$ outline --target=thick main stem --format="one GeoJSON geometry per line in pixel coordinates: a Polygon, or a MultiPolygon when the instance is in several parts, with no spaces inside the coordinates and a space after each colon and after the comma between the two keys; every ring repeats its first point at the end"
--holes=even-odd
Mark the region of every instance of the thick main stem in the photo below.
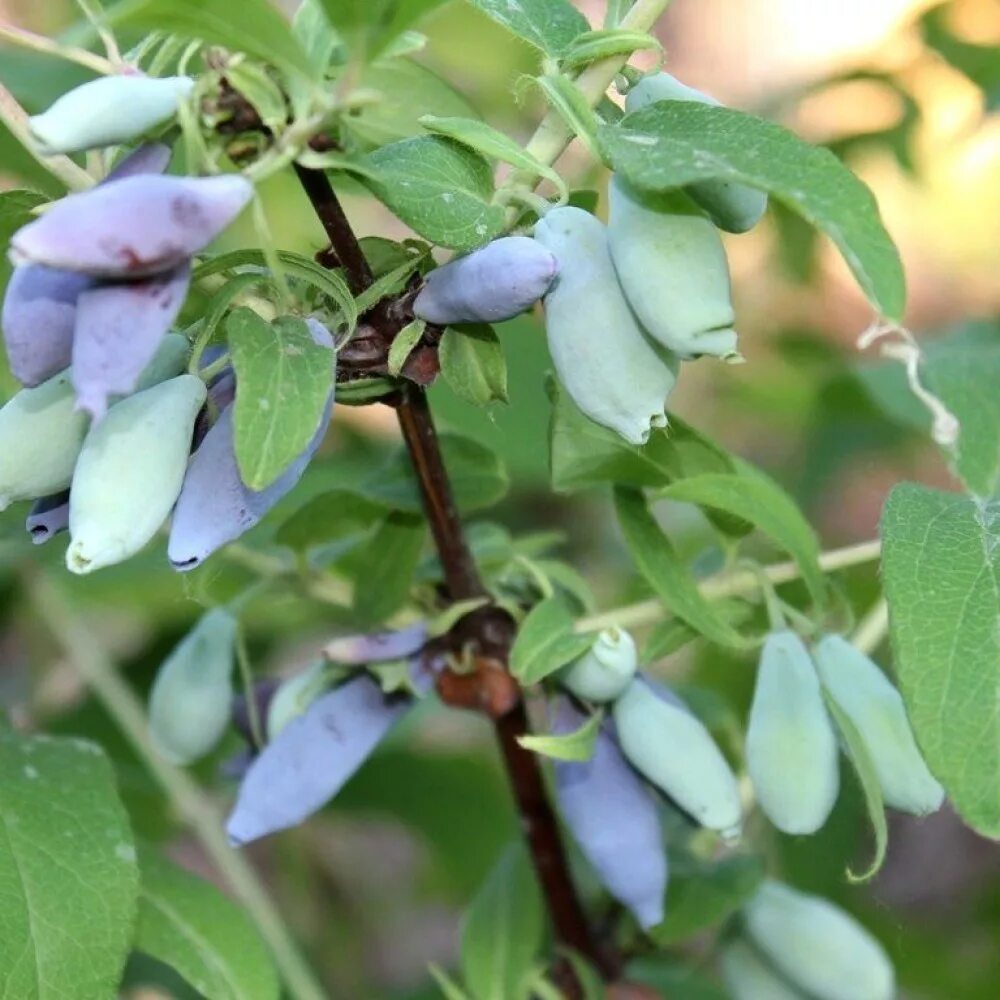
{"type": "MultiPolygon", "coordinates": [[[[611,971],[595,944],[571,876],[559,832],[558,823],[546,792],[537,758],[518,744],[517,738],[529,730],[524,704],[520,702],[494,724],[525,834],[559,944],[577,951],[600,968],[611,971]]],[[[465,537],[426,396],[422,388],[411,384],[397,407],[399,424],[417,476],[427,516],[444,573],[448,596],[455,601],[482,596],[486,592],[465,537]]],[[[297,166],[296,171],[355,293],[370,285],[372,277],[356,237],[325,174],[297,166]]],[[[494,655],[498,652],[496,623],[484,615],[482,641],[494,655]]],[[[562,967],[560,976],[574,1000],[582,994],[569,968],[562,967]]],[[[510,640],[507,634],[499,645],[506,647],[510,640]]]]}

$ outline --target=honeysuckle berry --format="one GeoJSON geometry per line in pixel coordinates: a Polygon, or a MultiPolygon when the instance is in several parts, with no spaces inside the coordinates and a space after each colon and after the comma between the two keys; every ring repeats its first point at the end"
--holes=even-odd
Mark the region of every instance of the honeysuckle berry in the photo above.
{"type": "Polygon", "coordinates": [[[805,1000],[802,993],[786,982],[762,956],[744,940],[734,938],[724,945],[720,957],[720,965],[724,983],[732,1000],[805,1000]]]}
{"type": "Polygon", "coordinates": [[[634,767],[701,825],[717,831],[728,840],[739,836],[742,821],[740,799],[736,780],[718,747],[705,727],[672,692],[663,697],[640,675],[633,680],[613,705],[613,715],[619,744],[624,754],[634,767]]]}
{"type": "Polygon", "coordinates": [[[790,834],[814,834],[826,821],[836,800],[839,789],[839,754],[837,738],[824,703],[820,683],[808,650],[798,636],[788,630],[770,633],[766,638],[761,655],[746,737],[747,767],[760,805],[765,814],[778,829],[790,834]]]}
{"type": "Polygon", "coordinates": [[[268,741],[273,741],[281,731],[294,719],[306,711],[311,703],[322,694],[324,689],[322,681],[324,672],[330,668],[327,660],[318,660],[306,668],[287,678],[278,685],[269,701],[266,719],[266,733],[268,741]]]}
{"type": "MultiPolygon", "coordinates": [[[[668,869],[664,837],[655,803],[634,770],[626,762],[608,727],[599,730],[591,759],[580,762],[556,761],[555,766],[555,787],[559,810],[571,834],[611,895],[629,909],[641,927],[647,929],[663,921],[668,869]]],[[[586,716],[576,710],[564,696],[555,700],[552,731],[557,734],[573,732],[586,722],[586,716]]]]}
{"type": "Polygon", "coordinates": [[[675,190],[658,194],[637,191],[616,175],[609,185],[610,215],[608,233],[611,254],[624,295],[645,330],[657,341],[684,359],[705,355],[724,357],[736,354],[735,316],[731,300],[728,264],[721,238],[712,223],[683,191],[675,190]]]}
{"type": "Polygon", "coordinates": [[[161,665],[149,697],[150,734],[159,754],[175,764],[184,765],[194,762],[212,750],[228,727],[233,693],[232,678],[235,661],[236,621],[225,609],[217,608],[206,613],[161,665]]]}
{"type": "MultiPolygon", "coordinates": [[[[699,182],[689,185],[686,190],[719,228],[734,233],[745,233],[759,221],[767,207],[767,197],[765,193],[749,186],[719,179],[699,182]]],[[[625,110],[632,113],[659,101],[690,101],[718,106],[720,102],[708,95],[684,84],[665,71],[645,75],[626,95],[625,110]]]]}
{"type": "Polygon", "coordinates": [[[619,696],[635,676],[638,666],[638,654],[634,640],[627,631],[617,628],[603,630],[598,636],[592,647],[581,657],[561,670],[557,675],[558,682],[567,690],[582,700],[598,703],[610,702],[619,696]]]}
{"type": "Polygon", "coordinates": [[[16,232],[10,243],[16,262],[26,261],[105,278],[128,279],[144,277],[175,269],[206,246],[234,220],[253,195],[253,185],[237,174],[198,178],[141,174],[98,186],[87,191],[71,195],[52,205],[45,213],[16,232]]]}
{"type": "Polygon", "coordinates": [[[4,295],[2,314],[2,324],[7,356],[12,374],[26,387],[35,387],[64,369],[70,364],[79,295],[93,285],[93,279],[87,276],[40,265],[24,264],[14,268],[4,295]]]}
{"type": "Polygon", "coordinates": [[[132,72],[119,75],[111,75],[82,84],[63,95],[44,113],[29,118],[29,128],[41,151],[46,155],[72,153],[128,142],[140,137],[176,114],[179,103],[191,92],[195,80],[184,76],[157,78],[132,72]]]}
{"type": "Polygon", "coordinates": [[[180,491],[187,463],[195,419],[207,396],[202,379],[186,373],[139,392],[112,406],[103,420],[88,432],[74,470],[71,487],[70,526],[71,543],[66,553],[67,568],[80,575],[124,560],[138,552],[150,541],[169,514],[180,491]]]}
{"type": "MultiPolygon", "coordinates": [[[[265,514],[296,485],[326,435],[334,405],[334,393],[332,389],[320,424],[309,444],[276,481],[262,491],[254,491],[244,484],[240,475],[234,447],[233,404],[227,405],[216,422],[205,434],[191,460],[173,516],[168,547],[168,558],[175,569],[183,571],[195,568],[220,547],[237,538],[258,523],[265,514]]],[[[329,332],[317,322],[309,325],[315,342],[332,350],[333,342],[329,332]]]]}
{"type": "Polygon", "coordinates": [[[158,142],[148,142],[140,145],[123,157],[110,171],[101,183],[105,184],[144,174],[162,174],[168,167],[172,154],[171,146],[158,142]]]}
{"type": "Polygon", "coordinates": [[[25,527],[34,545],[43,544],[58,534],[68,529],[69,509],[69,490],[63,490],[58,493],[40,498],[33,503],[25,522],[25,527]]]}
{"type": "Polygon", "coordinates": [[[741,913],[749,940],[788,981],[816,1000],[891,1000],[895,995],[895,974],[883,947],[857,920],[825,899],[799,892],[786,885],[767,879],[741,913]]]}
{"type": "Polygon", "coordinates": [[[109,397],[127,394],[135,389],[143,370],[155,355],[157,348],[181,309],[190,285],[190,266],[185,263],[173,271],[139,281],[100,284],[83,292],[79,297],[72,353],[73,382],[79,408],[91,414],[95,420],[102,419],[107,409],[109,397]]]}
{"type": "Polygon", "coordinates": [[[936,811],[944,801],[944,789],[930,772],[916,743],[901,696],[879,667],[847,640],[838,635],[827,635],[815,646],[814,657],[821,681],[828,693],[853,723],[865,745],[874,766],[885,803],[894,808],[920,816],[936,811]]]}
{"type": "Polygon", "coordinates": [[[535,240],[525,236],[511,236],[500,238],[473,252],[443,265],[430,272],[413,304],[414,315],[428,322],[440,325],[481,322],[499,322],[513,317],[529,308],[545,294],[555,276],[557,265],[552,253],[535,240]]]}
{"type": "Polygon", "coordinates": [[[556,255],[559,275],[544,298],[547,341],[559,379],[578,408],[594,422],[611,429],[635,446],[646,442],[653,428],[666,426],[665,402],[675,382],[676,360],[642,331],[622,293],[609,252],[606,228],[597,218],[580,209],[569,206],[552,209],[535,226],[535,238],[556,255]]]}
{"type": "Polygon", "coordinates": [[[253,761],[243,779],[234,808],[227,822],[226,830],[233,845],[243,846],[271,833],[298,825],[330,801],[373,751],[384,736],[409,708],[413,700],[401,695],[386,696],[372,678],[361,674],[318,698],[301,714],[289,721],[253,761]]]}

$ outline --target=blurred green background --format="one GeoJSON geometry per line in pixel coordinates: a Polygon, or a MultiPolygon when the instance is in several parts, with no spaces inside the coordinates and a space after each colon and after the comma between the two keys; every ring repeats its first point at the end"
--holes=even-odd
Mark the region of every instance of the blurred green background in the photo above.
{"type": "MultiPolygon", "coordinates": [[[[774,117],[816,142],[829,144],[873,187],[906,263],[911,293],[910,327],[929,337],[974,318],[997,317],[1000,294],[1000,7],[994,0],[955,0],[937,8],[904,0],[675,0],[659,31],[672,72],[735,106],[774,117]]],[[[250,852],[333,997],[430,997],[425,962],[453,963],[459,914],[516,826],[486,723],[429,704],[366,766],[331,807],[303,828],[271,839],[250,852]]],[[[857,372],[870,364],[853,346],[871,316],[837,255],[780,212],[752,234],[728,239],[745,366],[687,365],[671,408],[736,453],[763,466],[797,497],[829,548],[873,538],[884,495],[902,477],[949,486],[948,470],[923,434],[896,426],[875,406],[857,372]]],[[[230,557],[218,556],[190,577],[170,572],[161,542],[123,566],[81,580],[64,573],[62,539],[35,550],[25,536],[21,505],[0,516],[0,695],[20,725],[94,736],[113,753],[136,828],[194,871],[216,875],[41,622],[24,581],[36,570],[51,574],[138,692],[146,691],[161,659],[208,602],[234,592],[287,515],[322,491],[360,480],[398,444],[393,412],[377,407],[339,410],[325,448],[298,490],[230,557]]],[[[940,1000],[994,1000],[1000,993],[1000,851],[968,831],[947,810],[924,821],[894,819],[888,864],[872,886],[849,887],[844,867],[866,856],[868,837],[858,790],[849,784],[828,827],[814,839],[785,838],[755,823],[774,869],[802,888],[829,895],[856,913],[881,937],[896,961],[904,996],[940,1000]]],[[[555,530],[565,536],[559,552],[584,574],[603,608],[643,595],[630,573],[604,493],[554,496],[547,486],[547,357],[538,317],[515,320],[500,329],[510,370],[510,406],[483,414],[436,386],[431,395],[440,426],[476,436],[502,457],[513,480],[508,498],[485,516],[516,532],[555,530]]],[[[421,26],[431,40],[419,59],[447,77],[491,123],[525,140],[541,110],[530,90],[514,100],[518,77],[533,70],[533,54],[471,8],[454,0],[421,26]]],[[[307,662],[323,640],[347,625],[321,603],[277,598],[256,603],[250,620],[252,660],[259,675],[290,673],[307,662]]],[[[650,667],[660,675],[712,688],[741,719],[752,689],[752,664],[698,647],[650,667]]],[[[60,62],[3,48],[0,78],[29,110],[39,110],[84,75],[60,62]]],[[[292,177],[267,182],[267,211],[279,245],[307,254],[323,247],[322,234],[292,177]]],[[[64,30],[74,17],[69,0],[3,0],[0,15],[46,34],[64,30]]],[[[0,136],[0,185],[53,188],[7,134],[0,136]]],[[[406,235],[378,204],[348,189],[344,202],[359,234],[406,235]]],[[[162,970],[138,961],[130,970],[127,997],[190,996],[162,970]]],[[[686,508],[673,505],[662,514],[692,556],[710,543],[706,525],[686,508]]],[[[605,177],[576,147],[560,165],[575,187],[603,189],[605,177]]],[[[875,599],[877,582],[871,566],[841,576],[850,601],[860,613],[875,599]]],[[[218,764],[238,746],[235,738],[197,773],[222,805],[234,794],[218,764]]],[[[708,940],[695,940],[674,950],[677,958],[705,956],[708,940]]],[[[227,246],[254,243],[248,221],[226,235],[227,246]]],[[[599,3],[577,3],[596,23],[599,3]]],[[[983,336],[1000,336],[988,321],[983,336]]]]}

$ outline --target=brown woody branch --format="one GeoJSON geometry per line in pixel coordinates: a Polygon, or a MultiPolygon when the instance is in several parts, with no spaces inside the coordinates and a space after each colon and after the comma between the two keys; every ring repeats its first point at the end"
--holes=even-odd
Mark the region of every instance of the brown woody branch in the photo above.
{"type": "MultiPolygon", "coordinates": [[[[516,682],[505,668],[514,634],[513,621],[499,609],[488,606],[465,617],[460,624],[456,639],[464,649],[472,648],[479,669],[471,675],[473,691],[466,676],[445,675],[438,689],[446,701],[480,709],[492,717],[528,845],[559,945],[575,950],[612,978],[617,962],[603,953],[596,944],[571,877],[556,818],[546,791],[537,758],[516,741],[528,731],[527,713],[516,682]]],[[[396,406],[400,428],[417,474],[426,513],[443,569],[448,597],[455,601],[487,595],[465,537],[424,389],[411,383],[396,406]]],[[[326,259],[339,262],[355,295],[372,283],[372,275],[357,239],[324,172],[296,166],[296,172],[330,240],[332,253],[326,259]]],[[[377,308],[365,320],[387,345],[396,333],[389,308],[377,308]]],[[[572,999],[583,995],[569,965],[561,960],[556,969],[557,979],[572,999]]]]}

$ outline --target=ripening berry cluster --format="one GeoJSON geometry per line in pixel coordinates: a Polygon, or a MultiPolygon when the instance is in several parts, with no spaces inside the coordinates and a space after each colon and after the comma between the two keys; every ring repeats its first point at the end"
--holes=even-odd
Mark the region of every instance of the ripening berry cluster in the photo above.
{"type": "MultiPolygon", "coordinates": [[[[333,404],[332,392],[320,427],[309,446],[272,485],[256,493],[240,477],[234,452],[233,405],[238,388],[231,366],[209,376],[187,372],[191,347],[186,337],[171,330],[189,291],[192,259],[231,223],[253,196],[252,184],[240,176],[189,177],[166,175],[172,150],[159,142],[146,142],[127,156],[99,185],[58,201],[13,235],[9,252],[15,267],[3,301],[2,328],[11,370],[24,387],[0,411],[0,510],[17,501],[35,500],[25,526],[37,543],[68,527],[67,565],[75,573],[85,573],[123,561],[145,546],[173,512],[168,556],[176,569],[190,569],[257,522],[298,480],[326,430],[333,404]]],[[[71,152],[135,140],[172,117],[193,83],[186,78],[151,79],[136,73],[105,78],[76,88],[30,122],[32,133],[45,153],[71,152]]],[[[332,336],[317,320],[306,320],[314,342],[333,351],[332,336]]]]}

